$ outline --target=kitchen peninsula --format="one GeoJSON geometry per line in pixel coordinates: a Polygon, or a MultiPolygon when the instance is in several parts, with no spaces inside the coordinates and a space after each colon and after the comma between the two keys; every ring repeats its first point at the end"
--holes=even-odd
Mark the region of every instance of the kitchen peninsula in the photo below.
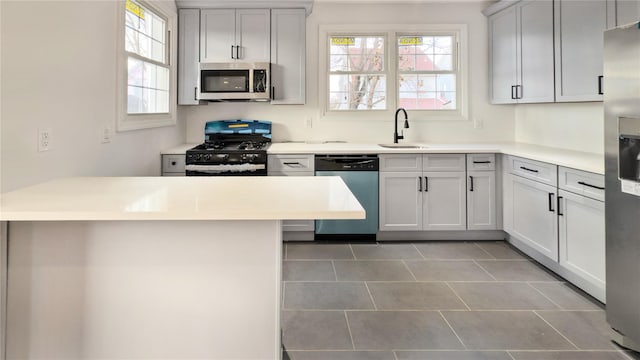
{"type": "Polygon", "coordinates": [[[280,327],[282,235],[280,219],[363,219],[366,213],[341,179],[333,177],[101,177],[97,178],[65,178],[2,194],[0,218],[3,229],[2,278],[8,282],[5,318],[7,333],[1,335],[7,346],[0,352],[10,358],[123,359],[127,358],[150,359],[280,359],[280,327]]]}

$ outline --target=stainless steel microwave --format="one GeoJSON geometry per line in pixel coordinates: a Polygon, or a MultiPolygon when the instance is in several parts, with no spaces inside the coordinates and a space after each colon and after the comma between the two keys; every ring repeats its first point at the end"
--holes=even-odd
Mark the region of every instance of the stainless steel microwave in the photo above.
{"type": "Polygon", "coordinates": [[[200,70],[198,81],[198,100],[249,100],[266,101],[270,100],[270,63],[263,62],[249,63],[200,63],[200,70]]]}

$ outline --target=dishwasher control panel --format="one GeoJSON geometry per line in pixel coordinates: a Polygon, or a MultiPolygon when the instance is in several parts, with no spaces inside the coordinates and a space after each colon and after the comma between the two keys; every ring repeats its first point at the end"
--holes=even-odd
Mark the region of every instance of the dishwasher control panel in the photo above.
{"type": "Polygon", "coordinates": [[[316,155],[315,160],[315,171],[379,171],[379,160],[377,155],[316,155]]]}

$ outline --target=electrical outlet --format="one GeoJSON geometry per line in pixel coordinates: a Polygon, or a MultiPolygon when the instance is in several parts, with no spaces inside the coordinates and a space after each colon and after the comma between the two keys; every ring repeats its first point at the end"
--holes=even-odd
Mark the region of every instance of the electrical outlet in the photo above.
{"type": "Polygon", "coordinates": [[[111,136],[112,134],[111,127],[109,124],[105,124],[102,129],[102,132],[101,143],[110,143],[111,141],[111,136]]]}
{"type": "Polygon", "coordinates": [[[473,121],[474,128],[479,129],[483,128],[483,120],[480,118],[475,117],[474,116],[473,121]]]}
{"type": "Polygon", "coordinates": [[[306,128],[312,128],[313,124],[313,121],[312,116],[308,116],[306,120],[306,125],[305,123],[306,128]]]}
{"type": "Polygon", "coordinates": [[[37,139],[38,149],[39,152],[49,151],[51,149],[52,137],[52,130],[49,128],[39,128],[38,131],[38,135],[37,139]]]}

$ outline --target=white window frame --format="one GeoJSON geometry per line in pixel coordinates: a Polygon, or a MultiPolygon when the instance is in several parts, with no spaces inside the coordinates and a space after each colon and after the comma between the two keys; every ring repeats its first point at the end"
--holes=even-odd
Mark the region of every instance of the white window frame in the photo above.
{"type": "Polygon", "coordinates": [[[125,49],[125,1],[120,0],[117,7],[118,17],[117,44],[118,48],[117,53],[117,114],[116,127],[117,131],[127,131],[176,125],[177,89],[177,72],[176,68],[177,60],[177,33],[176,29],[177,19],[177,11],[162,1],[153,2],[141,0],[134,0],[166,20],[167,41],[169,70],[169,113],[143,114],[129,114],[127,109],[128,81],[128,55],[125,49]]]}
{"type": "Polygon", "coordinates": [[[319,59],[318,74],[320,116],[325,119],[334,120],[342,120],[349,119],[370,121],[375,119],[390,120],[398,106],[398,60],[397,41],[399,36],[423,34],[428,35],[440,33],[454,33],[459,43],[456,46],[458,69],[456,82],[457,110],[407,110],[412,120],[430,120],[469,121],[468,60],[468,47],[467,24],[364,24],[362,25],[319,25],[319,59]],[[376,35],[385,34],[386,41],[385,56],[385,71],[387,78],[387,110],[330,110],[328,94],[329,90],[329,55],[328,40],[329,36],[351,35],[358,36],[376,35]]]}

